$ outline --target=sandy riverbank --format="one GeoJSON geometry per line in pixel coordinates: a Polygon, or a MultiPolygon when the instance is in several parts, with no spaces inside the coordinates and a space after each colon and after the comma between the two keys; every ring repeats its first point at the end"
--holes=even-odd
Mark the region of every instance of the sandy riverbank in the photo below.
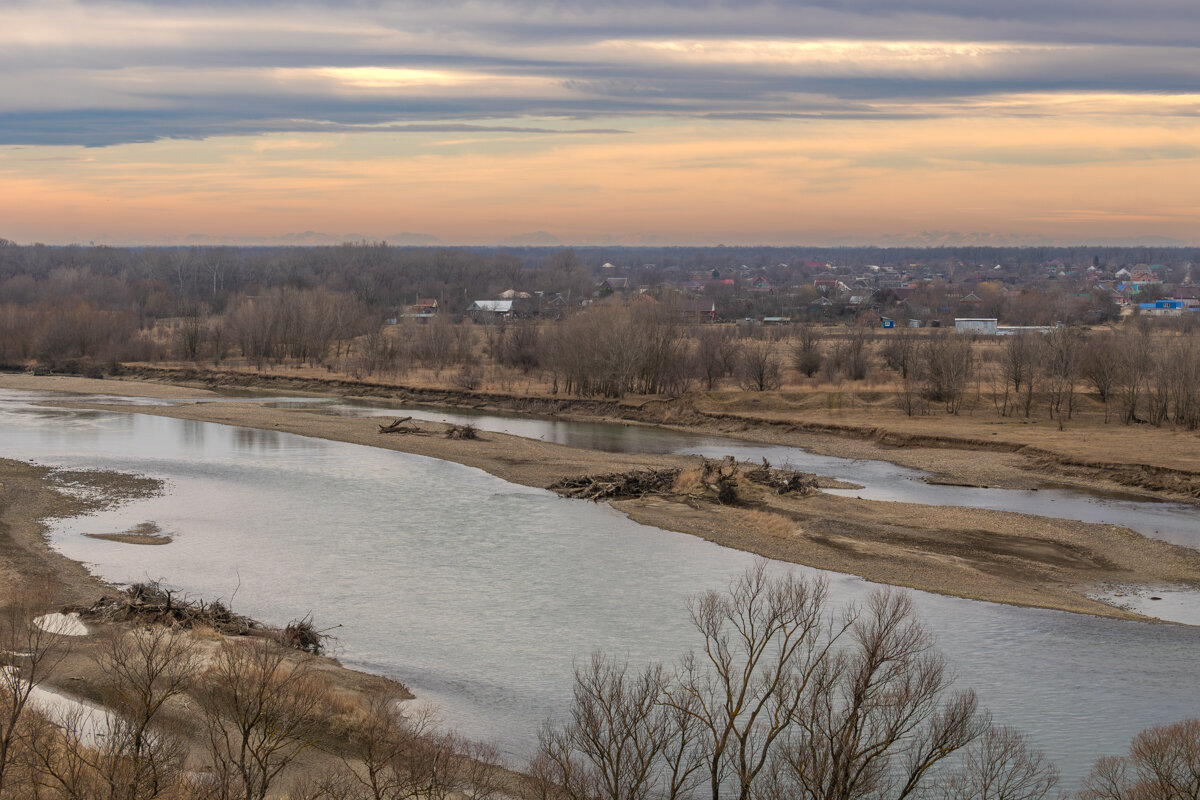
{"type": "Polygon", "coordinates": [[[1061,431],[1055,419],[998,416],[977,402],[965,413],[905,416],[891,391],[811,390],[794,387],[776,392],[698,391],[681,398],[631,397],[618,400],[569,397],[527,391],[463,390],[416,376],[410,385],[375,379],[359,379],[296,366],[255,369],[142,364],[127,366],[127,377],[206,388],[326,395],[461,406],[483,411],[546,413],[573,420],[621,420],[805,447],[820,454],[886,460],[940,474],[954,482],[1001,488],[1027,488],[1055,484],[1111,493],[1118,492],[1200,504],[1200,474],[1194,457],[1200,434],[1144,425],[1107,424],[1102,406],[1081,400],[1081,411],[1061,431]]]}
{"type": "MultiPolygon", "coordinates": [[[[970,598],[1125,618],[1137,615],[1087,597],[1098,585],[1123,584],[1200,586],[1200,552],[1143,537],[1115,526],[1057,520],[1009,512],[877,502],[825,495],[798,498],[761,493],[749,496],[742,507],[725,507],[674,496],[619,501],[613,505],[640,522],[697,535],[718,543],[778,559],[861,576],[871,580],[970,598]]],[[[331,416],[307,410],[267,408],[257,404],[236,401],[217,404],[196,403],[164,407],[102,406],[109,409],[265,429],[397,450],[462,463],[520,484],[543,487],[564,476],[635,469],[695,466],[695,458],[609,454],[487,432],[478,440],[448,440],[437,423],[416,423],[423,434],[380,434],[377,420],[331,416]]],[[[978,474],[983,485],[996,485],[996,473],[1022,471],[1006,461],[1012,454],[912,448],[901,451],[909,465],[935,470],[966,480],[978,474]]],[[[134,396],[144,384],[102,381],[108,394],[123,390],[134,396]]],[[[869,442],[847,439],[840,455],[868,456],[861,448],[869,442]]],[[[97,391],[94,382],[82,382],[74,391],[97,391]]]]}
{"type": "MultiPolygon", "coordinates": [[[[90,605],[99,598],[117,591],[88,572],[84,565],[66,558],[51,548],[47,542],[45,520],[79,515],[104,506],[155,494],[161,488],[158,481],[140,476],[108,472],[66,471],[0,458],[0,609],[30,595],[47,596],[48,609],[90,605]]],[[[57,693],[70,699],[102,706],[109,677],[98,661],[113,626],[88,624],[88,635],[71,637],[63,652],[53,658],[58,664],[41,686],[52,699],[57,693]]],[[[338,695],[358,698],[374,693],[409,696],[404,686],[385,678],[344,668],[333,659],[321,658],[316,668],[338,695]]],[[[211,648],[215,634],[206,635],[211,648]]]]}

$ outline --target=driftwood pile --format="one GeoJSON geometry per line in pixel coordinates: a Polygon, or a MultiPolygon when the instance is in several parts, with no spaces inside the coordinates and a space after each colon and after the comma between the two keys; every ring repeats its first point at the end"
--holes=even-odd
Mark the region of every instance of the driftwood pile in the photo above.
{"type": "Polygon", "coordinates": [[[715,499],[720,505],[733,505],[739,500],[738,483],[740,469],[739,465],[731,455],[720,461],[704,458],[697,483],[690,487],[679,487],[693,499],[715,499]]]}
{"type": "Polygon", "coordinates": [[[79,611],[81,618],[107,622],[135,622],[188,629],[205,626],[227,635],[245,635],[264,627],[251,618],[235,613],[220,601],[207,602],[180,597],[170,590],[164,589],[156,582],[133,584],[118,596],[101,598],[91,605],[79,611]]]}
{"type": "Polygon", "coordinates": [[[777,494],[787,494],[795,492],[805,496],[818,491],[818,482],[816,476],[792,470],[772,468],[768,461],[764,458],[761,465],[745,471],[746,478],[756,484],[767,486],[774,489],[777,494]]]}
{"type": "Polygon", "coordinates": [[[765,458],[760,466],[747,468],[731,457],[722,460],[704,459],[698,475],[680,483],[680,469],[639,469],[626,472],[576,476],[560,480],[548,487],[562,496],[597,501],[602,500],[636,498],[652,495],[682,495],[697,500],[714,500],[723,505],[736,504],[741,498],[739,486],[742,481],[768,487],[778,494],[798,493],[803,496],[818,491],[816,476],[791,470],[772,468],[765,458]]]}
{"type": "Polygon", "coordinates": [[[457,440],[474,440],[479,438],[477,428],[472,424],[468,423],[461,425],[451,424],[445,434],[446,438],[457,440]]]}
{"type": "Polygon", "coordinates": [[[190,600],[162,587],[156,582],[133,584],[118,596],[103,597],[88,607],[76,609],[83,619],[97,622],[159,625],[186,630],[204,626],[226,636],[258,635],[273,638],[288,647],[314,654],[321,654],[329,636],[316,628],[310,617],[295,620],[282,629],[268,628],[252,618],[234,612],[221,601],[190,600]]]}
{"type": "Polygon", "coordinates": [[[620,473],[613,473],[597,475],[584,475],[563,479],[547,487],[563,496],[590,500],[638,498],[651,494],[670,494],[681,470],[675,469],[654,470],[650,468],[620,473]]]}
{"type": "Polygon", "coordinates": [[[274,632],[275,638],[286,647],[299,650],[318,656],[324,652],[326,640],[330,638],[328,634],[316,628],[310,616],[305,616],[304,618],[290,622],[285,628],[274,632]]]}

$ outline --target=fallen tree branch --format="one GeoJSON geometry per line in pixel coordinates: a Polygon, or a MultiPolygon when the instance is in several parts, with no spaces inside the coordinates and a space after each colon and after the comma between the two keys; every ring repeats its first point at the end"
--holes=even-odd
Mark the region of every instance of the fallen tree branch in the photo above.
{"type": "Polygon", "coordinates": [[[418,431],[415,426],[403,427],[404,423],[411,421],[414,418],[411,416],[400,418],[388,425],[379,425],[379,433],[410,433],[418,431]]]}

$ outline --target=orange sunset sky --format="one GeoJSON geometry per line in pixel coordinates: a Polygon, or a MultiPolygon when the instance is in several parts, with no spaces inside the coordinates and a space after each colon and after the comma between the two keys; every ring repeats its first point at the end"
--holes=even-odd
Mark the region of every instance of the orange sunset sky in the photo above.
{"type": "Polygon", "coordinates": [[[4,3],[0,18],[0,236],[23,243],[257,243],[386,238],[397,243],[919,243],[1200,243],[1200,4],[1157,0],[1136,6],[1102,0],[1037,3],[1016,0],[998,9],[948,0],[734,3],[518,2],[408,3],[58,2],[4,3]]]}

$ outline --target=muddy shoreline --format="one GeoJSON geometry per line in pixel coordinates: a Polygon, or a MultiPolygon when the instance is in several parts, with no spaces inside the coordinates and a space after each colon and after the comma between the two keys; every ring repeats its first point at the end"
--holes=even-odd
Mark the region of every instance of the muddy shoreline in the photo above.
{"type": "MultiPolygon", "coordinates": [[[[747,495],[739,506],[722,506],[683,497],[657,496],[612,503],[636,521],[703,537],[718,544],[808,566],[857,575],[875,581],[968,598],[1130,619],[1146,618],[1088,597],[1099,587],[1121,584],[1200,586],[1200,552],[1146,538],[1120,527],[1051,519],[1010,512],[880,502],[822,494],[801,498],[764,493],[747,495]]],[[[397,450],[474,466],[513,482],[543,488],[561,477],[641,469],[695,468],[695,457],[601,453],[489,432],[477,440],[447,440],[441,423],[416,423],[419,434],[380,434],[377,419],[338,417],[307,410],[270,408],[257,404],[231,401],[154,407],[88,403],[86,407],[250,427],[397,450]]],[[[984,473],[987,485],[1035,479],[1021,465],[977,452],[912,448],[897,452],[907,464],[965,481],[984,473]]],[[[90,382],[73,384],[77,391],[140,394],[143,382],[90,382]]],[[[880,458],[880,452],[863,453],[861,440],[844,440],[833,454],[880,458]]]]}

